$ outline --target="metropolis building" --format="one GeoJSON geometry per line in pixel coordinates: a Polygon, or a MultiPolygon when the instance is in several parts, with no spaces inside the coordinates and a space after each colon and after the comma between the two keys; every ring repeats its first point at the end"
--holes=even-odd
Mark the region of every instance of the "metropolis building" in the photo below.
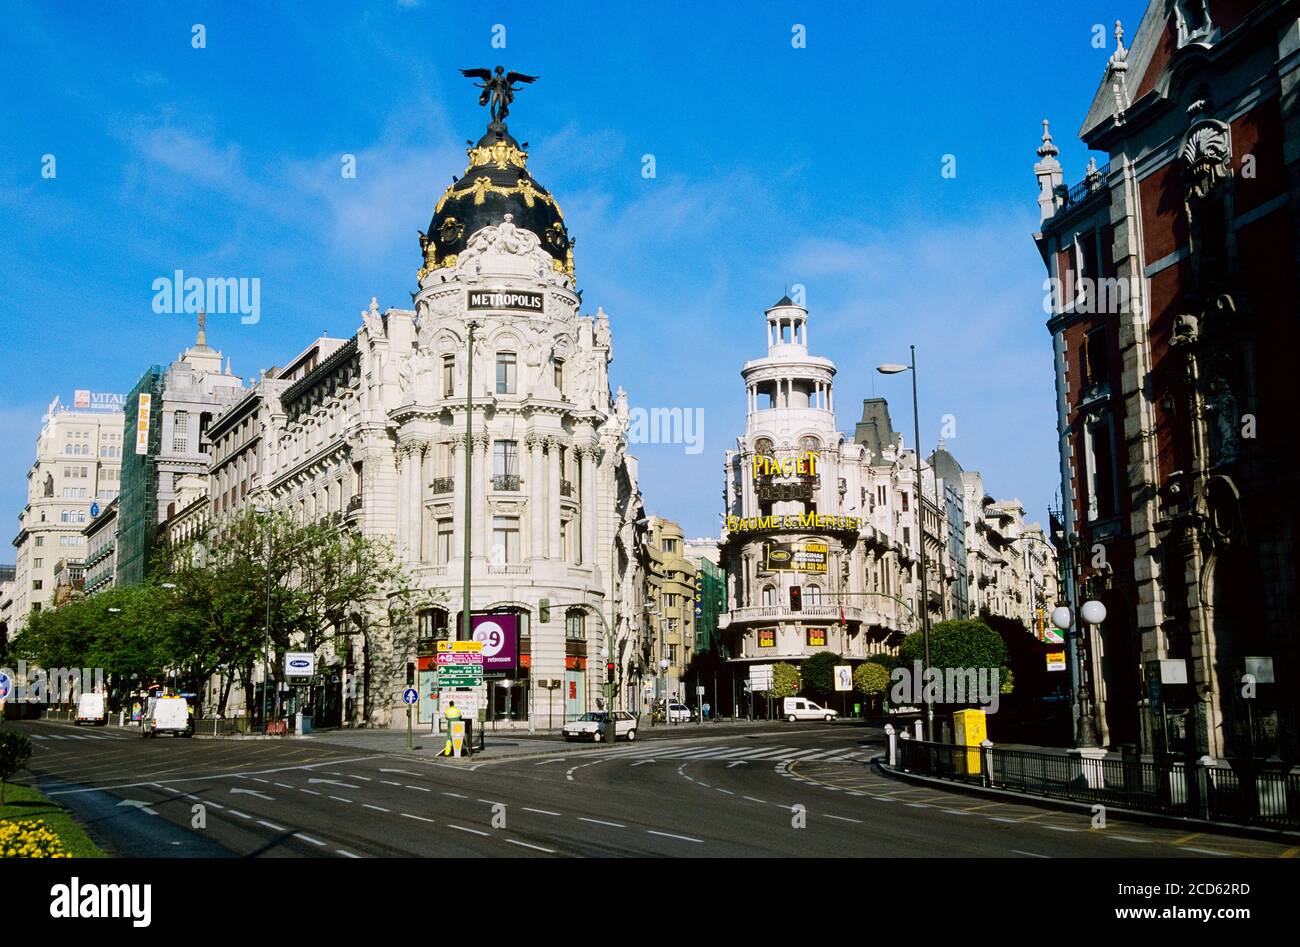
{"type": "Polygon", "coordinates": [[[236,447],[251,457],[250,494],[307,522],[331,515],[367,535],[389,538],[418,585],[432,592],[438,604],[421,614],[412,641],[384,640],[362,648],[358,634],[337,637],[339,651],[323,659],[336,680],[368,681],[343,712],[346,720],[383,725],[403,709],[400,698],[405,663],[419,661],[420,722],[432,719],[433,646],[438,638],[456,637],[462,611],[497,616],[514,644],[473,695],[492,719],[556,721],[598,706],[606,676],[606,634],[617,635],[615,664],[621,705],[630,701],[642,617],[638,530],[642,509],[634,458],[627,454],[625,395],[612,396],[607,372],[613,354],[610,321],[603,310],[583,315],[575,282],[573,245],[558,202],[528,171],[528,154],[499,120],[468,151],[468,168],[438,199],[427,234],[420,234],[422,260],[411,308],[382,308],[372,299],[355,335],[340,344],[333,339],[290,384],[268,376],[257,396],[256,429],[240,435],[236,447]],[[472,602],[461,600],[468,508],[472,602]],[[465,480],[467,414],[472,427],[473,478],[465,480]]]}

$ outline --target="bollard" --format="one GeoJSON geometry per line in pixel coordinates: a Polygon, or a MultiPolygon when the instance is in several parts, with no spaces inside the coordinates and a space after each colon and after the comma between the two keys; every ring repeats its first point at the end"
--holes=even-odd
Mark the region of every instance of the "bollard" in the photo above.
{"type": "Polygon", "coordinates": [[[914,736],[916,740],[921,740],[923,736],[923,727],[921,719],[914,720],[914,736]]]}
{"type": "Polygon", "coordinates": [[[888,745],[887,756],[888,764],[891,768],[897,766],[897,734],[895,729],[892,724],[885,724],[884,731],[887,737],[888,745]]]}
{"type": "Polygon", "coordinates": [[[993,744],[990,740],[986,739],[980,743],[983,766],[982,765],[982,784],[987,787],[992,787],[992,765],[993,757],[992,752],[993,744]]]}

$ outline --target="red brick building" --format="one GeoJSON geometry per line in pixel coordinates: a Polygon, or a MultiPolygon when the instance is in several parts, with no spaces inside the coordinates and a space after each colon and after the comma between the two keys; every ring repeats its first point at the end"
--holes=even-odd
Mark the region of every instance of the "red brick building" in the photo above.
{"type": "Polygon", "coordinates": [[[1295,547],[1300,509],[1296,418],[1300,408],[1297,216],[1300,198],[1300,0],[1152,0],[1127,48],[1117,23],[1117,44],[1079,136],[1110,159],[1068,188],[1046,122],[1036,170],[1042,223],[1035,238],[1047,269],[1048,323],[1054,346],[1065,533],[1076,535],[1078,599],[1100,598],[1109,614],[1090,639],[1088,660],[1101,743],[1139,743],[1143,751],[1300,759],[1300,578],[1295,547]]]}

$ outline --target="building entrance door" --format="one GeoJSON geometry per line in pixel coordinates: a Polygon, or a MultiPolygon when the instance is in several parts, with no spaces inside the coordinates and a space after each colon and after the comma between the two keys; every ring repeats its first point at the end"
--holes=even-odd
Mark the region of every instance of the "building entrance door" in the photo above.
{"type": "Polygon", "coordinates": [[[586,703],[585,670],[565,670],[564,692],[565,722],[575,719],[587,711],[586,703]]]}

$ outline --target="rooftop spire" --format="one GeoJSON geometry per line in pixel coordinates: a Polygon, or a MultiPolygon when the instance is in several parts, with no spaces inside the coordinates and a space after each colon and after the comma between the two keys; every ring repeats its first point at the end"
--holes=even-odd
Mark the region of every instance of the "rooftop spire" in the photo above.
{"type": "Polygon", "coordinates": [[[206,334],[205,330],[206,320],[206,314],[203,308],[201,308],[198,317],[198,330],[196,338],[196,347],[201,349],[206,348],[206,334]]]}
{"type": "Polygon", "coordinates": [[[1043,127],[1042,143],[1036,152],[1041,158],[1055,157],[1060,153],[1058,147],[1054,144],[1049,127],[1049,120],[1045,118],[1042,123],[1043,127]]]}

